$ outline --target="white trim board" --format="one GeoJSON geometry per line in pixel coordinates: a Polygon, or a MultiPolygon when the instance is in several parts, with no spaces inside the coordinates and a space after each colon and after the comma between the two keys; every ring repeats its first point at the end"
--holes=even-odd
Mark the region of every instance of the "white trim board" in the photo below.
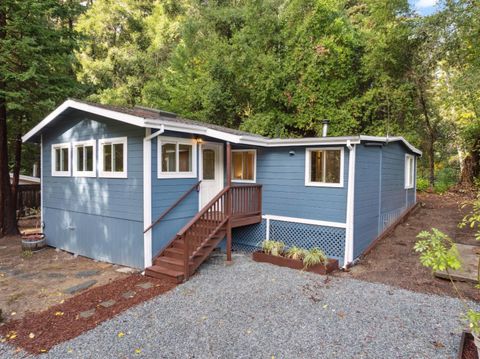
{"type": "MultiPolygon", "coordinates": [[[[145,129],[145,137],[143,140],[143,196],[144,228],[148,228],[152,222],[152,175],[151,171],[152,161],[151,133],[151,129],[145,129]]],[[[146,268],[152,266],[152,229],[151,229],[144,233],[144,267],[146,268]]]]}
{"type": "Polygon", "coordinates": [[[313,225],[330,227],[341,228],[346,228],[347,224],[345,223],[325,221],[320,220],[316,220],[301,218],[290,217],[273,215],[267,215],[269,214],[265,215],[262,215],[262,218],[267,220],[268,221],[272,220],[288,222],[296,223],[313,225]]]}
{"type": "Polygon", "coordinates": [[[348,147],[350,152],[349,155],[349,165],[348,182],[347,197],[346,220],[347,224],[346,231],[346,235],[344,259],[344,267],[346,268],[348,264],[353,262],[354,240],[354,212],[355,178],[356,149],[356,145],[349,144],[348,147]]]}
{"type": "Polygon", "coordinates": [[[25,143],[62,113],[69,108],[76,109],[90,113],[109,118],[140,127],[161,129],[165,131],[175,131],[199,135],[203,135],[233,143],[265,147],[311,146],[318,145],[346,145],[349,140],[351,144],[357,144],[363,141],[374,141],[387,143],[391,142],[400,141],[404,143],[410,150],[418,155],[422,155],[421,151],[417,149],[402,137],[351,136],[335,137],[298,138],[282,139],[278,138],[272,139],[253,135],[243,134],[235,134],[190,123],[184,123],[170,120],[163,118],[155,119],[132,115],[95,105],[69,99],[58,107],[21,138],[25,143]]]}

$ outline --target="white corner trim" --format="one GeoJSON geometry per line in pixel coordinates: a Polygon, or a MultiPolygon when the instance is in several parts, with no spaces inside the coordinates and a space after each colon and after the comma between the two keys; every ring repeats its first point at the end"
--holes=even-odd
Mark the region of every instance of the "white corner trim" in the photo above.
{"type": "MultiPolygon", "coordinates": [[[[147,128],[145,132],[145,137],[143,140],[143,194],[144,228],[148,228],[152,222],[152,187],[151,158],[152,154],[151,147],[151,130],[147,128]]],[[[152,230],[148,230],[144,235],[144,267],[146,268],[152,266],[152,230]]]]}
{"type": "Polygon", "coordinates": [[[305,151],[305,186],[310,187],[329,187],[344,188],[344,147],[318,147],[316,148],[306,148],[305,151]],[[311,152],[316,150],[323,151],[328,150],[332,150],[341,151],[340,162],[340,182],[338,183],[316,182],[312,182],[310,177],[311,175],[311,152]]]}
{"type": "Polygon", "coordinates": [[[304,224],[323,226],[329,227],[342,228],[346,228],[347,224],[345,223],[325,221],[320,220],[316,220],[301,218],[272,215],[267,215],[269,214],[265,215],[262,215],[262,218],[267,220],[268,223],[271,220],[281,221],[288,222],[304,224]]]}
{"type": "Polygon", "coordinates": [[[231,170],[232,178],[231,177],[231,182],[238,183],[256,183],[257,167],[257,150],[255,149],[233,149],[231,150],[232,154],[231,166],[232,166],[231,170]],[[248,152],[253,152],[254,154],[254,159],[253,180],[237,179],[233,178],[233,153],[236,153],[235,152],[239,153],[248,152]]]}
{"type": "Polygon", "coordinates": [[[44,226],[44,198],[45,194],[44,189],[44,158],[43,153],[44,155],[43,146],[43,135],[41,135],[40,140],[40,197],[41,201],[40,206],[40,224],[42,232],[43,232],[44,226]]]}
{"type": "Polygon", "coordinates": [[[351,143],[348,143],[347,146],[350,152],[349,155],[349,166],[348,181],[347,198],[346,221],[347,222],[346,233],[345,251],[344,258],[344,268],[346,268],[349,264],[353,262],[354,232],[354,208],[355,174],[356,152],[356,145],[352,145],[351,143]]]}
{"type": "Polygon", "coordinates": [[[169,179],[182,178],[197,178],[197,143],[194,139],[182,138],[178,138],[163,136],[159,136],[157,139],[157,178],[162,179],[171,178],[169,179]],[[176,148],[176,172],[162,172],[162,144],[175,144],[176,148]],[[181,172],[178,170],[179,166],[179,145],[190,145],[192,148],[192,167],[191,171],[187,172],[181,172]]]}
{"type": "MultiPolygon", "coordinates": [[[[73,153],[72,158],[72,172],[74,177],[96,177],[97,166],[97,162],[96,160],[97,156],[96,149],[96,140],[91,140],[72,142],[72,149],[73,153]],[[89,146],[93,147],[93,156],[92,160],[93,170],[91,171],[85,171],[87,170],[79,171],[77,169],[77,147],[83,146],[89,146]]],[[[83,165],[85,166],[85,161],[83,165]]]]}
{"type": "Polygon", "coordinates": [[[51,173],[52,177],[70,177],[71,175],[72,162],[71,149],[71,145],[68,141],[67,143],[60,143],[52,144],[51,147],[51,173]],[[67,148],[68,150],[68,162],[67,160],[68,169],[63,171],[57,171],[56,168],[56,149],[64,149],[67,148]]]}
{"type": "MultiPolygon", "coordinates": [[[[99,150],[98,149],[99,156],[99,160],[98,171],[99,177],[104,178],[128,178],[128,137],[119,137],[115,138],[103,138],[98,140],[99,150]],[[112,163],[112,171],[103,171],[104,151],[104,144],[123,144],[123,171],[113,171],[113,160],[112,163]]],[[[113,158],[113,149],[112,147],[112,160],[113,158]]]]}

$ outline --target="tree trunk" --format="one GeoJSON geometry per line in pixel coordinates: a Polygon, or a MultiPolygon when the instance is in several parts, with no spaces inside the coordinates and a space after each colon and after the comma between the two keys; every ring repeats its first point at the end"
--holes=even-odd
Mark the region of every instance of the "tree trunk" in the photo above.
{"type": "Polygon", "coordinates": [[[479,154],[480,146],[480,139],[477,139],[470,152],[463,160],[463,166],[460,177],[459,184],[467,187],[471,186],[475,184],[475,179],[479,178],[480,172],[480,152],[479,154]]]}
{"type": "Polygon", "coordinates": [[[11,202],[10,215],[15,218],[15,230],[18,234],[18,221],[17,214],[18,192],[19,174],[20,176],[21,161],[22,139],[21,140],[22,132],[21,120],[20,118],[19,129],[15,139],[14,150],[14,158],[13,179],[11,187],[11,198],[12,198],[11,202]]]}
{"type": "MultiPolygon", "coordinates": [[[[14,234],[18,233],[16,222],[16,216],[11,212],[14,205],[12,201],[10,181],[8,161],[8,145],[7,122],[7,106],[5,94],[6,92],[6,80],[1,73],[0,76],[0,213],[1,217],[0,222],[0,235],[10,234],[14,234]]],[[[6,37],[6,9],[2,5],[0,8],[0,40],[4,40],[6,37]]]]}
{"type": "Polygon", "coordinates": [[[423,90],[420,83],[418,91],[420,102],[428,134],[429,140],[428,146],[429,166],[429,179],[430,189],[434,190],[433,189],[435,184],[435,164],[434,153],[435,153],[434,149],[436,138],[435,131],[431,123],[427,105],[424,94],[423,90]]]}

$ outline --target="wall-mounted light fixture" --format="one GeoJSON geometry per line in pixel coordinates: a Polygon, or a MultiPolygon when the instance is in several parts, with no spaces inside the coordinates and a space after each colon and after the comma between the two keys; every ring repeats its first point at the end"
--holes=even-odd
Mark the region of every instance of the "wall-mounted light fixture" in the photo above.
{"type": "Polygon", "coordinates": [[[295,156],[296,152],[294,150],[290,150],[292,151],[289,151],[289,156],[295,156]]]}
{"type": "Polygon", "coordinates": [[[201,138],[196,138],[197,145],[198,144],[202,144],[203,143],[203,139],[201,138]]]}

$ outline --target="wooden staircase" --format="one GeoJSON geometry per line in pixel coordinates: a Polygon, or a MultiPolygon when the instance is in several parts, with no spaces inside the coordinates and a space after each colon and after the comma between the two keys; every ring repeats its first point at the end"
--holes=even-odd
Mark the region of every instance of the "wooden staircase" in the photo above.
{"type": "Polygon", "coordinates": [[[222,240],[227,236],[227,253],[231,247],[231,232],[232,228],[261,222],[261,185],[246,185],[244,186],[228,186],[220,192],[188,223],[180,230],[170,243],[153,261],[153,265],[145,269],[145,275],[158,278],[170,280],[180,283],[188,279],[206,259],[222,240]]]}

